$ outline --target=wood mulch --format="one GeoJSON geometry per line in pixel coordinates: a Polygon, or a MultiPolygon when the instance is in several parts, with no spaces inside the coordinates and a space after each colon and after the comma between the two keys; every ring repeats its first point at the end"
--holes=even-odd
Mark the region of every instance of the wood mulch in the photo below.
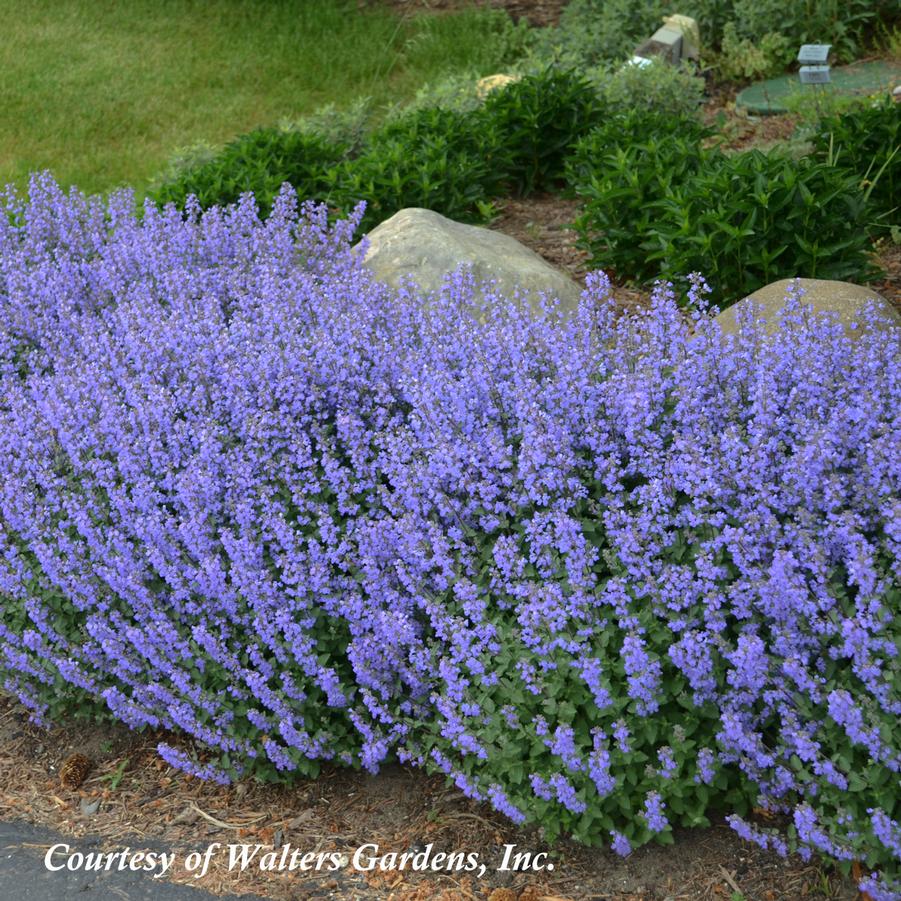
{"type": "MultiPolygon", "coordinates": [[[[541,256],[548,262],[584,286],[585,275],[591,270],[588,253],[577,244],[577,235],[571,226],[579,213],[579,201],[550,194],[544,194],[521,198],[504,198],[494,201],[498,214],[488,227],[511,236],[541,256]]],[[[651,298],[648,291],[613,283],[612,295],[618,306],[625,310],[648,305],[651,298]]]]}
{"type": "Polygon", "coordinates": [[[891,238],[887,237],[876,242],[876,262],[885,274],[873,283],[871,287],[892,303],[901,314],[901,244],[894,243],[891,238]]]}
{"type": "Polygon", "coordinates": [[[249,892],[280,901],[307,899],[419,901],[730,901],[738,891],[743,901],[853,901],[857,895],[852,882],[824,865],[792,859],[785,861],[742,840],[718,817],[707,829],[679,830],[673,846],[647,845],[625,858],[563,840],[549,848],[536,829],[519,829],[485,805],[475,804],[439,778],[393,764],[376,776],[326,766],[317,779],[299,779],[287,786],[263,785],[249,780],[225,787],[192,778],[170,768],[154,751],[159,739],[189,750],[185,741],[171,736],[131,732],[119,724],[72,724],[44,730],[29,723],[23,707],[0,694],[0,820],[22,819],[75,837],[99,836],[103,850],[164,848],[179,851],[173,879],[218,893],[249,892]],[[348,863],[336,871],[229,870],[227,853],[215,854],[209,874],[197,879],[182,866],[187,852],[201,851],[214,842],[264,846],[260,854],[290,845],[293,850],[342,853],[351,861],[355,850],[366,843],[378,844],[380,854],[423,848],[431,842],[436,852],[475,851],[487,868],[481,879],[463,873],[361,872],[348,863]],[[553,867],[540,872],[511,872],[498,870],[505,844],[515,844],[518,852],[551,851],[553,867]],[[88,756],[93,766],[79,788],[63,786],[59,770],[74,751],[88,756]]]}

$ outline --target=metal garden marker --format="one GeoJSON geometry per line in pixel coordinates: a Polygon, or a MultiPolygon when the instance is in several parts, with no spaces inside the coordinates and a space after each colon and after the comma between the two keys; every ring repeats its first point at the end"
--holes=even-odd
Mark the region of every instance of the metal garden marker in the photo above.
{"type": "Polygon", "coordinates": [[[822,66],[827,64],[829,52],[831,48],[831,44],[806,44],[801,46],[798,55],[797,60],[803,66],[807,65],[822,66]]]}
{"type": "Polygon", "coordinates": [[[825,84],[830,82],[830,67],[828,63],[828,56],[832,45],[812,44],[806,44],[801,46],[797,59],[802,64],[799,71],[800,80],[802,84],[825,84]]]}
{"type": "Polygon", "coordinates": [[[799,77],[802,85],[813,85],[815,90],[817,85],[825,85],[831,82],[830,69],[828,58],[831,44],[806,44],[801,46],[797,58],[801,65],[799,69],[799,77]]]}

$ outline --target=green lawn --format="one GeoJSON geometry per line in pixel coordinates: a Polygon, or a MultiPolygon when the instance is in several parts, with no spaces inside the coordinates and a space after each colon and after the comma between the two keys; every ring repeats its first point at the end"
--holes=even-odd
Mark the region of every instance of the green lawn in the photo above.
{"type": "Polygon", "coordinates": [[[405,14],[371,5],[361,12],[352,0],[0,0],[0,184],[25,185],[29,171],[50,168],[61,183],[99,192],[124,183],[140,184],[157,173],[173,150],[199,140],[220,143],[259,125],[301,116],[326,103],[346,104],[359,95],[369,95],[377,102],[405,99],[425,82],[451,70],[472,67],[487,73],[502,60],[505,20],[499,14],[469,10],[452,15],[405,14]]]}

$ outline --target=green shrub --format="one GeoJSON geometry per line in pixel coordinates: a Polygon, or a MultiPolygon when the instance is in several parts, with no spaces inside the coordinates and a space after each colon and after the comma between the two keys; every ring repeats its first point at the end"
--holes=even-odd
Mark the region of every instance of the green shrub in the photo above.
{"type": "MultiPolygon", "coordinates": [[[[319,118],[328,128],[314,121],[300,121],[287,130],[263,129],[240,138],[212,159],[150,193],[159,204],[171,201],[182,207],[189,194],[196,194],[202,208],[234,202],[245,191],[254,191],[263,214],[268,214],[273,196],[285,181],[293,184],[301,198],[325,199],[334,211],[345,215],[362,199],[369,204],[362,224],[365,230],[404,206],[422,206],[463,221],[484,220],[490,198],[511,188],[523,193],[554,186],[562,180],[565,160],[575,142],[601,120],[601,106],[588,81],[574,73],[547,71],[526,78],[490,95],[481,107],[463,112],[444,108],[415,109],[392,119],[363,139],[360,130],[345,129],[337,110],[319,118]]],[[[355,126],[362,118],[351,110],[346,121],[355,126]]]]}
{"type": "Polygon", "coordinates": [[[153,191],[158,190],[164,184],[177,181],[187,173],[198,168],[212,160],[222,151],[222,147],[204,140],[200,140],[176,148],[169,157],[165,165],[156,177],[152,179],[149,190],[153,191]]]}
{"type": "Polygon", "coordinates": [[[599,157],[597,174],[587,179],[582,171],[574,190],[587,201],[576,226],[592,256],[592,265],[614,269],[619,276],[647,282],[658,275],[671,278],[701,270],[719,296],[734,301],[775,279],[794,276],[859,281],[874,276],[865,224],[869,210],[862,191],[851,176],[825,162],[809,159],[795,160],[784,154],[754,151],[729,155],[701,149],[695,141],[661,136],[629,149],[617,148],[599,157]]]}
{"type": "Polygon", "coordinates": [[[841,62],[853,61],[869,41],[878,23],[892,14],[897,18],[898,10],[897,0],[733,0],[732,12],[729,18],[734,23],[738,37],[758,42],[776,30],[786,39],[788,45],[784,57],[785,63],[789,63],[802,43],[831,43],[833,55],[841,62]]]}
{"type": "Polygon", "coordinates": [[[333,102],[320,107],[310,114],[295,120],[288,119],[279,122],[279,128],[284,131],[295,131],[312,135],[333,144],[342,145],[349,157],[359,153],[373,127],[376,114],[372,99],[368,97],[358,98],[349,105],[340,109],[333,102]]]}
{"type": "Polygon", "coordinates": [[[875,224],[885,226],[899,222],[898,210],[901,187],[901,114],[897,105],[888,96],[879,103],[859,105],[838,115],[827,116],[821,121],[813,138],[815,151],[820,160],[833,161],[836,166],[855,178],[869,198],[875,224]]]}
{"type": "Polygon", "coordinates": [[[779,153],[752,151],[719,157],[714,166],[706,166],[695,179],[690,179],[659,203],[661,218],[655,228],[661,246],[656,255],[669,275],[704,270],[712,287],[723,295],[737,300],[773,280],[786,277],[800,277],[860,281],[875,274],[869,258],[871,247],[866,234],[867,204],[854,180],[830,165],[809,159],[795,160],[779,153]]]}
{"type": "Polygon", "coordinates": [[[787,37],[777,32],[766,32],[758,40],[739,36],[735,23],[730,22],[725,25],[721,51],[715,58],[715,66],[719,76],[727,80],[749,80],[774,76],[782,72],[798,50],[787,37]]]}
{"type": "Polygon", "coordinates": [[[566,158],[580,139],[602,120],[602,108],[589,82],[576,72],[547,70],[534,74],[489,95],[480,111],[479,117],[485,128],[494,127],[501,136],[509,155],[507,171],[514,186],[520,194],[527,194],[534,190],[552,188],[562,181],[566,158]]]}
{"type": "Polygon", "coordinates": [[[606,64],[621,62],[630,56],[633,49],[659,27],[665,4],[662,0],[571,0],[563,9],[558,27],[543,29],[538,35],[532,48],[532,59],[538,66],[549,62],[583,69],[606,64]]]}
{"type": "Polygon", "coordinates": [[[414,100],[405,107],[398,109],[395,113],[395,117],[401,117],[415,111],[434,108],[447,109],[457,112],[470,112],[480,107],[483,101],[479,96],[476,85],[480,77],[475,70],[448,75],[422,86],[417,92],[414,100]]]}
{"type": "Polygon", "coordinates": [[[634,111],[613,116],[578,143],[567,168],[568,181],[575,192],[585,203],[582,214],[574,225],[584,244],[592,254],[592,263],[630,279],[649,280],[657,276],[660,267],[652,255],[658,248],[655,224],[659,216],[655,203],[696,174],[713,152],[701,150],[701,141],[712,132],[695,119],[673,117],[657,112],[634,111]]]}
{"type": "Polygon", "coordinates": [[[347,149],[345,145],[332,143],[313,134],[269,128],[262,128],[241,136],[213,158],[165,183],[149,195],[159,204],[173,202],[181,209],[189,195],[196,195],[201,207],[206,208],[212,205],[234,203],[245,192],[253,192],[263,215],[268,215],[273,199],[286,181],[293,185],[302,199],[323,197],[327,189],[326,172],[343,157],[347,149]]]}
{"type": "Polygon", "coordinates": [[[343,162],[329,171],[328,203],[340,214],[347,215],[360,199],[368,202],[361,228],[365,231],[404,207],[425,207],[461,221],[482,221],[485,204],[501,190],[505,175],[510,170],[510,156],[498,131],[484,117],[441,109],[416,111],[383,127],[373,134],[360,156],[343,162]]]}
{"type": "Polygon", "coordinates": [[[654,60],[647,66],[632,65],[615,68],[608,66],[599,66],[587,71],[586,76],[592,84],[606,113],[623,113],[633,110],[647,110],[661,112],[678,118],[687,117],[696,112],[702,103],[705,85],[704,80],[695,75],[689,67],[674,67],[661,60],[654,60]]]}

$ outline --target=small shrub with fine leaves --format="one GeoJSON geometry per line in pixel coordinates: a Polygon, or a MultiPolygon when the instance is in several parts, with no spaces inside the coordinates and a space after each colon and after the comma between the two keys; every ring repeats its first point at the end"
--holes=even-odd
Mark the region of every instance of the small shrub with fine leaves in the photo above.
{"type": "Polygon", "coordinates": [[[570,169],[574,192],[585,201],[576,227],[596,266],[612,269],[620,276],[641,282],[703,270],[721,298],[737,300],[771,281],[790,276],[867,282],[874,274],[866,225],[872,213],[855,178],[825,162],[809,158],[795,159],[780,151],[728,153],[704,148],[692,126],[685,125],[686,137],[660,130],[659,136],[624,145],[591,138],[582,145],[570,169]]]}
{"type": "Polygon", "coordinates": [[[603,66],[590,69],[585,72],[595,89],[606,116],[634,111],[649,111],[663,113],[677,120],[694,116],[700,107],[704,97],[705,83],[688,65],[677,67],[657,58],[647,65],[603,66]]]}

